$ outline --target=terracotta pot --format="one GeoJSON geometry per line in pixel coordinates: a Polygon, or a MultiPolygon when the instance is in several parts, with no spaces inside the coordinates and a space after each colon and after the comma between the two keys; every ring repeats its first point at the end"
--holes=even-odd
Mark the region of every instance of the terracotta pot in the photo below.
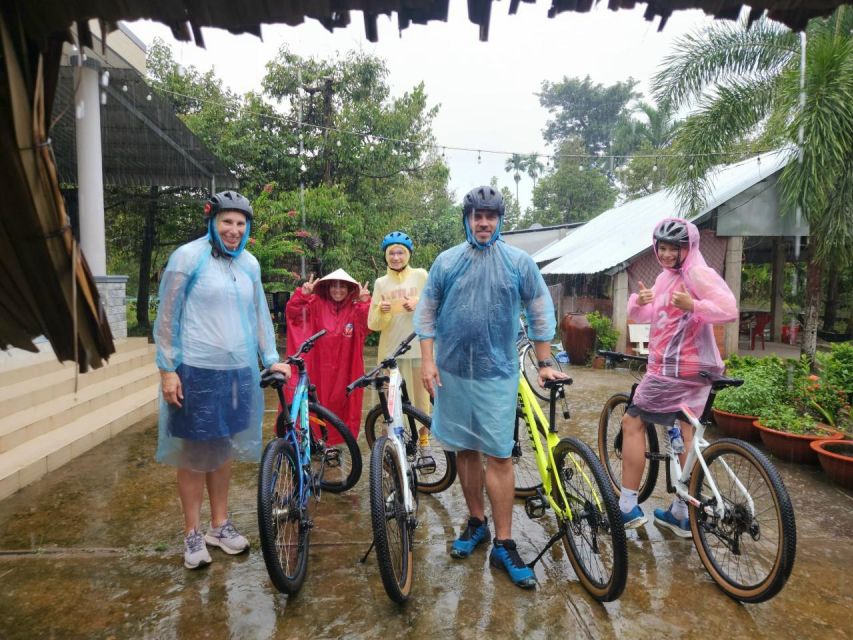
{"type": "Polygon", "coordinates": [[[809,435],[797,434],[780,431],[763,426],[756,420],[753,425],[759,430],[763,445],[775,456],[785,461],[790,462],[814,464],[818,463],[817,453],[810,448],[810,443],[819,440],[839,440],[843,438],[843,434],[827,426],[821,429],[825,435],[809,435]]]}
{"type": "Polygon", "coordinates": [[[594,356],[592,362],[592,369],[601,369],[605,368],[605,364],[606,362],[604,356],[594,356]]]}
{"type": "Polygon", "coordinates": [[[830,480],[847,489],[853,490],[853,440],[818,440],[810,443],[811,449],[817,454],[821,466],[830,480]]]}
{"type": "Polygon", "coordinates": [[[713,408],[712,411],[715,422],[721,433],[727,436],[751,442],[757,442],[761,440],[760,432],[752,425],[759,417],[732,413],[713,408]]]}
{"type": "Polygon", "coordinates": [[[595,331],[590,325],[584,313],[566,313],[561,322],[561,335],[563,347],[569,355],[570,362],[577,364],[586,363],[592,355],[595,343],[595,331]]]}

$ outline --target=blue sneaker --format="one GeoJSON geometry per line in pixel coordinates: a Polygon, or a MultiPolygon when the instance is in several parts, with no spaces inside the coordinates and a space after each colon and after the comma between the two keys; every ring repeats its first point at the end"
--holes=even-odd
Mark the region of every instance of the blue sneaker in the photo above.
{"type": "Polygon", "coordinates": [[[630,512],[621,512],[623,522],[625,529],[632,529],[639,528],[647,522],[647,519],[642,509],[636,504],[630,512]]]}
{"type": "Polygon", "coordinates": [[[670,507],[667,511],[660,508],[654,509],[654,521],[659,525],[668,528],[677,536],[684,538],[691,538],[692,534],[690,526],[689,517],[679,521],[673,514],[670,507]]]}
{"type": "Polygon", "coordinates": [[[450,553],[451,557],[459,559],[467,558],[475,549],[480,544],[489,538],[489,530],[487,524],[488,520],[484,517],[482,521],[474,517],[469,517],[466,527],[458,538],[454,542],[451,548],[450,553]]]}
{"type": "Polygon", "coordinates": [[[537,583],[534,572],[523,562],[518,553],[515,542],[511,539],[503,540],[494,539],[494,544],[490,553],[490,564],[495,567],[505,570],[514,584],[522,588],[534,588],[537,583]]]}

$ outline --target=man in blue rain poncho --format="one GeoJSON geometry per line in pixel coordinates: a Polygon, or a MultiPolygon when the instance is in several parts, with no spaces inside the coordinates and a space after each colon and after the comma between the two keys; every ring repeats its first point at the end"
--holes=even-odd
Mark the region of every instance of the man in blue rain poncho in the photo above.
{"type": "Polygon", "coordinates": [[[184,565],[191,570],[211,563],[206,544],[233,555],[246,551],[250,545],[229,520],[227,503],[232,459],[256,461],[260,458],[263,398],[259,383],[258,358],[268,367],[289,377],[290,366],[279,363],[273,327],[261,282],[258,261],[244,249],[249,233],[253,212],[248,200],[237,192],[227,191],[214,195],[203,208],[209,229],[207,235],[180,247],[171,255],[160,284],[158,314],[154,332],[157,349],[156,363],[161,373],[161,396],[157,461],[177,466],[178,491],[184,515],[185,532],[184,565]],[[211,526],[204,535],[198,530],[205,487],[210,498],[211,526]]]}
{"type": "Polygon", "coordinates": [[[528,318],[530,339],[534,341],[542,380],[567,377],[551,367],[550,343],[555,331],[555,315],[550,295],[534,261],[527,254],[503,242],[499,234],[505,206],[501,194],[486,185],[470,191],[463,200],[463,220],[467,241],[440,254],[433,265],[415,313],[415,329],[421,341],[423,386],[436,398],[431,432],[447,449],[457,451],[458,474],[469,511],[469,520],[449,553],[454,558],[466,558],[490,536],[485,512],[484,491],[488,494],[495,530],[494,544],[489,557],[492,565],[506,570],[515,584],[528,589],[536,585],[535,575],[519,557],[511,532],[514,477],[511,458],[516,409],[519,365],[515,346],[522,308],[528,318]]]}

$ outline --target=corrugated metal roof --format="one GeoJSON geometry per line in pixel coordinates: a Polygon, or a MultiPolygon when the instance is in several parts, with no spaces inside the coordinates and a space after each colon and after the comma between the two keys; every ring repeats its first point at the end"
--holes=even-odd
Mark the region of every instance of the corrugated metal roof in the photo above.
{"type": "MultiPolygon", "coordinates": [[[[543,274],[591,274],[603,272],[629,260],[649,247],[655,223],[666,217],[682,216],[676,195],[667,189],[650,195],[607,210],[558,242],[537,252],[533,257],[538,263],[555,260],[542,269],[543,274]]],[[[728,200],[783,168],[794,155],[791,150],[786,149],[759,156],[720,169],[710,177],[710,189],[705,205],[691,220],[699,218],[728,200]]]]}

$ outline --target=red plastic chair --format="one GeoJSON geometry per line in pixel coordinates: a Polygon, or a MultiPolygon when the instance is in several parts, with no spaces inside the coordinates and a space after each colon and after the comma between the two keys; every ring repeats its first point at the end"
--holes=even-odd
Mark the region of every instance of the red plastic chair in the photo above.
{"type": "Polygon", "coordinates": [[[755,350],[756,337],[760,338],[763,351],[765,348],[765,342],[764,333],[765,329],[772,320],[772,316],[769,314],[762,313],[760,314],[756,314],[753,325],[751,329],[751,343],[750,350],[755,350]]]}

